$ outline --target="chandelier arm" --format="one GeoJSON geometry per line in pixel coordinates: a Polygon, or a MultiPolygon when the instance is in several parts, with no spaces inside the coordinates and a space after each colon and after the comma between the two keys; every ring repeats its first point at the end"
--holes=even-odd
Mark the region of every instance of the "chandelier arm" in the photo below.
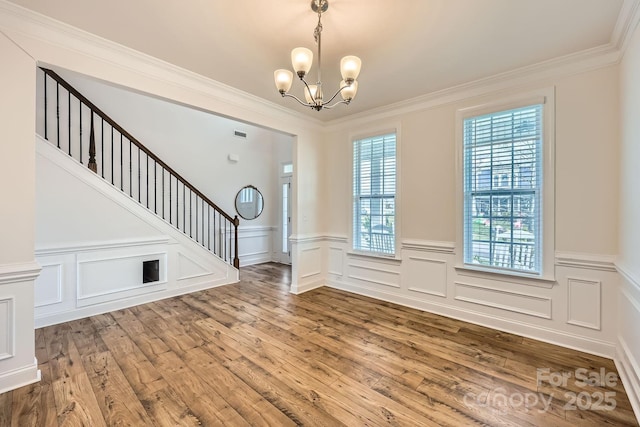
{"type": "Polygon", "coordinates": [[[347,106],[350,102],[350,100],[341,100],[332,105],[323,105],[323,108],[326,109],[331,109],[336,106],[340,104],[347,104],[347,106]]]}
{"type": "Polygon", "coordinates": [[[315,104],[311,104],[303,101],[301,100],[297,97],[296,96],[289,93],[282,93],[282,97],[290,97],[294,99],[299,103],[304,106],[309,107],[315,107],[315,104]]]}
{"type": "MultiPolygon", "coordinates": [[[[323,104],[318,104],[316,99],[311,91],[309,84],[308,84],[304,78],[300,78],[300,79],[304,84],[307,91],[309,95],[309,98],[314,100],[314,102],[312,103],[305,103],[305,105],[310,106],[325,105],[323,104]]],[[[319,87],[315,90],[321,90],[319,87]]]]}
{"type": "MultiPolygon", "coordinates": [[[[322,104],[325,105],[331,103],[337,96],[339,94],[346,88],[350,86],[349,85],[345,85],[337,90],[337,92],[327,101],[322,104]]],[[[337,105],[337,102],[336,104],[333,105],[337,105]]]]}

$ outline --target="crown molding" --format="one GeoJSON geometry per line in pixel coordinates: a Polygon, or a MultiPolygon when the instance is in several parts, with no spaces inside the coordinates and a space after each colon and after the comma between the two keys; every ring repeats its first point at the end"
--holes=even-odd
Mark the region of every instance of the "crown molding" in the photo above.
{"type": "Polygon", "coordinates": [[[277,120],[288,127],[282,131],[295,135],[297,126],[317,132],[330,131],[435,107],[469,98],[538,82],[546,79],[567,76],[616,64],[620,61],[631,37],[640,20],[640,0],[625,0],[622,7],[609,43],[605,45],[462,84],[406,100],[325,122],[211,79],[56,20],[5,0],[0,0],[0,31],[13,41],[12,33],[64,48],[143,76],[161,81],[169,85],[203,94],[216,101],[265,117],[277,120]],[[290,128],[293,121],[294,130],[290,128]]]}
{"type": "MultiPolygon", "coordinates": [[[[322,131],[323,122],[277,104],[138,51],[5,0],[0,0],[0,32],[25,50],[17,38],[23,37],[65,49],[96,60],[108,63],[112,66],[145,78],[159,81],[174,87],[204,95],[213,100],[248,112],[255,113],[254,117],[262,117],[277,120],[287,127],[280,130],[294,135],[298,127],[315,131],[322,131]]],[[[55,68],[57,66],[81,73],[84,71],[69,68],[67,64],[57,64],[35,56],[26,50],[38,62],[55,68]]],[[[224,112],[211,111],[225,116],[224,112]]],[[[229,117],[238,120],[243,118],[229,117]]],[[[254,123],[260,126],[264,123],[254,123]]]]}
{"type": "Polygon", "coordinates": [[[640,20],[640,0],[624,0],[611,39],[607,44],[534,64],[458,85],[385,106],[373,109],[326,122],[325,131],[337,131],[345,128],[385,119],[459,101],[473,97],[538,83],[551,78],[559,78],[590,71],[619,63],[630,40],[640,20]]]}
{"type": "Polygon", "coordinates": [[[631,38],[640,21],[640,0],[624,0],[624,2],[620,12],[611,38],[610,45],[616,48],[620,53],[620,60],[625,52],[631,38]]]}
{"type": "Polygon", "coordinates": [[[517,69],[448,88],[410,99],[327,122],[325,127],[325,131],[335,131],[410,113],[460,101],[470,98],[533,84],[552,78],[564,77],[601,68],[618,63],[621,55],[618,50],[606,45],[517,69]]]}

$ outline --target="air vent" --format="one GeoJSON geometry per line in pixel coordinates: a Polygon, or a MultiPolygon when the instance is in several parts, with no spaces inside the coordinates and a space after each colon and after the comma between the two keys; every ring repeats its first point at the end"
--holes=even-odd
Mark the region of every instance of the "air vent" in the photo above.
{"type": "Polygon", "coordinates": [[[248,133],[237,130],[234,130],[234,136],[242,138],[246,138],[248,133]]]}

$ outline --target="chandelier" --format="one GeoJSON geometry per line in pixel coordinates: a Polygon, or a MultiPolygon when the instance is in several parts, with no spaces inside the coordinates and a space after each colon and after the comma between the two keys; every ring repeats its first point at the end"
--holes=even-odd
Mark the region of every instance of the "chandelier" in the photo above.
{"type": "Polygon", "coordinates": [[[340,65],[342,77],[339,88],[331,98],[325,101],[321,79],[321,33],[323,28],[321,22],[322,14],[328,10],[328,0],[311,0],[311,9],[318,14],[318,22],[313,33],[317,47],[317,57],[318,61],[317,72],[317,84],[308,84],[305,77],[311,68],[313,60],[313,54],[311,50],[303,47],[298,47],[292,50],[291,57],[293,68],[296,73],[305,86],[303,90],[306,102],[288,92],[292,85],[293,73],[285,69],[279,69],[274,72],[275,84],[282,97],[291,97],[303,105],[319,111],[324,108],[329,109],[339,104],[349,104],[356,94],[358,86],[357,78],[361,68],[361,60],[355,56],[346,56],[341,59],[340,65]],[[336,101],[333,105],[329,105],[340,93],[342,100],[336,101]]]}

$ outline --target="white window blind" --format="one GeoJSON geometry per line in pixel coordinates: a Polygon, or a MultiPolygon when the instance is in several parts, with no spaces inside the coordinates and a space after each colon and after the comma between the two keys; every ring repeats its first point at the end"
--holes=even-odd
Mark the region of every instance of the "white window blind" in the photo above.
{"type": "Polygon", "coordinates": [[[354,141],[353,146],[353,195],[354,199],[353,214],[353,249],[388,254],[395,254],[395,216],[396,178],[396,134],[388,134],[354,141]]]}
{"type": "Polygon", "coordinates": [[[464,166],[464,263],[477,264],[493,268],[540,274],[542,258],[541,226],[542,176],[542,149],[543,145],[542,118],[542,105],[533,105],[527,107],[498,112],[465,119],[463,124],[464,166]]]}

